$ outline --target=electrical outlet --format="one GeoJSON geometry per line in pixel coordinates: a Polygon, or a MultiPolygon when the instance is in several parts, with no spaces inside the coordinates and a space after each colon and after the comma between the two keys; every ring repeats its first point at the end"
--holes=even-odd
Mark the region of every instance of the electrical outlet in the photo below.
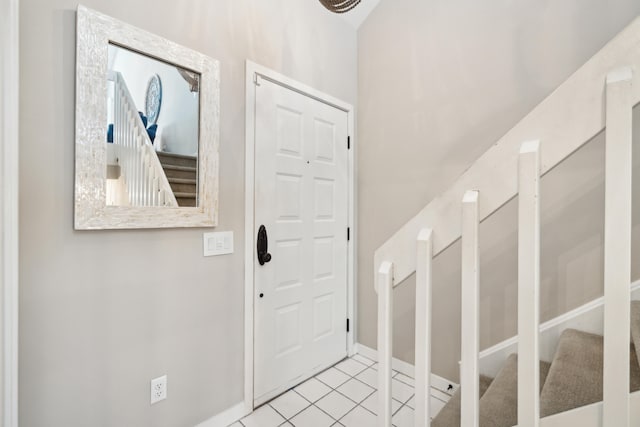
{"type": "Polygon", "coordinates": [[[151,380],[151,404],[154,404],[158,402],[167,398],[167,377],[165,374],[164,376],[151,380]]]}

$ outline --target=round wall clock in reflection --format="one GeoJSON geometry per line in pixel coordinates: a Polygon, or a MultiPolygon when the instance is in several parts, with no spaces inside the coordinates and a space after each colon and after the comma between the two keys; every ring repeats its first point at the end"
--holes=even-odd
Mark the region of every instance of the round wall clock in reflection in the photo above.
{"type": "Polygon", "coordinates": [[[156,74],[150,78],[147,88],[145,100],[145,110],[148,122],[148,126],[156,124],[160,112],[162,100],[162,84],[159,75],[156,74]]]}

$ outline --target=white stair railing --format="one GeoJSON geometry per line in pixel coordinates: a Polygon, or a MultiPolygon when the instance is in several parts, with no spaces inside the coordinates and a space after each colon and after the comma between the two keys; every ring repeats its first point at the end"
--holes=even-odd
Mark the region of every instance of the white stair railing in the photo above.
{"type": "MultiPolygon", "coordinates": [[[[610,71],[628,65],[640,70],[640,50],[637,45],[640,32],[640,18],[636,18],[632,23],[534,109],[489,149],[455,181],[451,187],[434,199],[375,251],[374,260],[375,270],[385,261],[394,263],[395,282],[400,283],[416,271],[415,238],[421,229],[428,227],[434,231],[433,250],[435,257],[461,237],[461,225],[459,203],[460,196],[468,189],[475,189],[483,193],[483,202],[480,208],[480,221],[484,220],[517,194],[517,161],[521,143],[534,137],[544,142],[545,148],[541,154],[541,175],[545,174],[601,132],[606,126],[605,101],[603,94],[603,85],[610,71]]],[[[634,85],[630,97],[633,105],[640,103],[640,87],[634,85]]]]}
{"type": "Polygon", "coordinates": [[[607,427],[629,427],[631,415],[638,416],[639,410],[630,406],[629,377],[632,169],[632,108],[640,103],[640,85],[633,83],[633,68],[640,68],[640,50],[638,46],[640,23],[639,17],[608,44],[484,154],[446,191],[435,199],[376,250],[374,259],[378,307],[379,401],[378,426],[391,426],[391,373],[393,288],[416,271],[416,409],[415,420],[418,427],[429,425],[429,376],[431,357],[431,259],[462,237],[462,306],[461,427],[477,427],[479,415],[479,297],[478,224],[519,194],[518,257],[518,328],[519,332],[518,391],[518,423],[519,427],[556,426],[559,419],[565,425],[571,414],[539,419],[539,346],[538,342],[540,278],[540,183],[541,177],[601,132],[606,130],[606,160],[604,266],[605,304],[604,329],[604,378],[602,410],[589,412],[598,416],[597,425],[607,427]],[[546,145],[542,151],[538,142],[521,143],[534,134],[546,145]],[[461,210],[458,198],[465,193],[461,210]],[[478,194],[482,194],[482,206],[478,204],[478,194]],[[606,98],[602,93],[606,81],[606,98]]]}
{"type": "Polygon", "coordinates": [[[122,177],[127,190],[130,206],[157,206],[178,207],[176,199],[156,153],[127,86],[121,74],[116,72],[110,75],[114,82],[115,89],[114,102],[114,145],[122,177]]]}
{"type": "MultiPolygon", "coordinates": [[[[639,96],[633,84],[633,73],[630,67],[608,73],[606,83],[606,123],[605,252],[604,385],[601,417],[594,425],[609,427],[629,427],[631,416],[629,385],[630,288],[631,278],[632,150],[633,108],[639,96]]],[[[517,159],[517,167],[513,169],[519,200],[518,229],[518,427],[555,426],[561,417],[540,418],[539,320],[540,302],[540,181],[542,171],[551,169],[550,164],[543,167],[539,140],[521,144],[517,159]]],[[[414,261],[416,276],[416,402],[415,425],[421,427],[430,425],[431,305],[431,264],[434,253],[434,232],[430,229],[421,229],[416,242],[416,257],[409,262],[406,248],[388,253],[393,261],[381,262],[375,279],[378,296],[379,405],[378,427],[390,427],[392,422],[391,403],[393,288],[403,281],[396,276],[396,260],[405,267],[414,261]]],[[[465,192],[462,202],[460,231],[462,243],[461,427],[479,427],[479,224],[481,219],[478,190],[465,192]]],[[[495,204],[495,198],[489,194],[482,196],[495,204]]],[[[508,164],[500,166],[503,171],[511,169],[508,164]]],[[[507,156],[503,160],[508,163],[515,159],[507,156]]],[[[492,163],[483,163],[483,167],[492,168],[492,163]]],[[[441,200],[436,202],[436,210],[440,209],[441,200]]],[[[442,213],[452,213],[448,207],[442,213]]]]}
{"type": "Polygon", "coordinates": [[[519,158],[518,183],[518,329],[518,405],[517,413],[518,427],[538,427],[540,418],[539,375],[539,333],[540,237],[540,141],[525,142],[521,148],[519,158]]]}
{"type": "MultiPolygon", "coordinates": [[[[430,414],[431,330],[432,260],[432,231],[424,228],[417,237],[416,305],[416,326],[421,325],[425,327],[416,327],[415,344],[415,425],[424,427],[430,425],[431,413],[430,414]]],[[[378,295],[378,427],[390,427],[392,423],[392,355],[393,341],[392,337],[393,323],[393,292],[395,285],[393,274],[393,264],[386,262],[381,265],[378,271],[375,284],[378,295]]]]}
{"type": "Polygon", "coordinates": [[[432,305],[432,229],[423,229],[419,234],[417,239],[416,282],[416,307],[415,354],[415,426],[429,426],[431,417],[430,398],[431,380],[431,361],[432,305]]]}
{"type": "Polygon", "coordinates": [[[603,426],[608,427],[628,427],[630,423],[629,382],[630,369],[629,360],[630,323],[631,245],[632,202],[632,131],[633,127],[632,110],[634,104],[632,100],[632,84],[633,74],[630,67],[613,72],[608,75],[606,89],[606,137],[605,160],[605,212],[604,267],[605,302],[604,313],[604,365],[603,388],[603,426]]]}
{"type": "Polygon", "coordinates": [[[462,202],[462,286],[461,290],[462,300],[461,308],[462,312],[461,326],[462,330],[461,355],[461,371],[460,375],[461,387],[461,427],[479,427],[479,245],[478,241],[479,229],[479,216],[478,211],[479,191],[467,191],[464,196],[462,202]]]}

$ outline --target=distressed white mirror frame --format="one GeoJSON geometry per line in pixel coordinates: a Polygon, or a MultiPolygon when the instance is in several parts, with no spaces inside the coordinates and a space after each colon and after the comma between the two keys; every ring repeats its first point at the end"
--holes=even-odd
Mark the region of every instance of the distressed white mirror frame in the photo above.
{"type": "Polygon", "coordinates": [[[217,225],[218,213],[219,77],[219,62],[195,51],[80,5],[77,12],[76,91],[75,200],[75,228],[80,230],[99,229],[165,228],[182,227],[205,227],[217,225]],[[196,72],[201,75],[198,159],[198,207],[150,207],[106,206],[106,167],[107,153],[106,142],[108,48],[109,42],[196,72]]]}

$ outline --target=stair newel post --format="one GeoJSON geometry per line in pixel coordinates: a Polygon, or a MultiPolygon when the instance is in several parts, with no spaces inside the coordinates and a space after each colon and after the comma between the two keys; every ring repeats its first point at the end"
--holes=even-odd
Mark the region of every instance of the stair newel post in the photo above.
{"type": "Polygon", "coordinates": [[[155,171],[153,175],[152,188],[152,195],[153,193],[152,202],[153,206],[162,206],[159,202],[159,193],[158,195],[159,189],[157,171],[155,171]]]}
{"type": "Polygon", "coordinates": [[[127,154],[128,152],[127,160],[129,164],[129,173],[127,177],[129,189],[129,199],[132,205],[135,203],[135,163],[131,160],[135,158],[135,149],[133,141],[133,133],[131,130],[130,116],[130,112],[128,106],[125,109],[125,121],[127,145],[127,154]]]}
{"type": "Polygon", "coordinates": [[[539,339],[540,232],[540,193],[539,189],[540,173],[540,141],[530,141],[523,144],[519,153],[518,176],[518,295],[518,398],[517,410],[519,427],[538,427],[540,418],[540,372],[539,339]]]}
{"type": "Polygon", "coordinates": [[[150,206],[151,204],[150,196],[151,186],[150,188],[151,180],[151,168],[150,170],[151,165],[150,158],[149,149],[145,143],[144,148],[144,168],[143,185],[144,189],[143,193],[144,197],[144,203],[143,201],[144,206],[150,206]]]}
{"type": "Polygon", "coordinates": [[[461,341],[461,427],[479,427],[479,421],[479,238],[478,191],[467,191],[463,197],[462,206],[462,268],[461,341]]]}
{"type": "Polygon", "coordinates": [[[140,132],[136,128],[135,135],[135,145],[136,159],[135,163],[137,171],[135,176],[136,190],[136,205],[140,205],[142,201],[142,190],[141,186],[142,180],[142,172],[143,168],[142,161],[142,145],[140,132]]]}
{"type": "Polygon", "coordinates": [[[135,142],[136,137],[134,132],[131,127],[131,121],[129,116],[128,120],[129,132],[131,140],[131,147],[130,151],[131,155],[130,161],[131,161],[132,173],[130,178],[131,182],[131,186],[132,190],[130,196],[132,205],[135,205],[137,201],[137,186],[136,188],[137,180],[137,148],[135,142]]]}
{"type": "Polygon", "coordinates": [[[141,174],[140,178],[141,198],[141,206],[147,206],[146,193],[146,178],[148,167],[148,162],[147,158],[148,154],[145,146],[143,142],[141,145],[141,174]]]}
{"type": "Polygon", "coordinates": [[[146,191],[145,189],[146,196],[147,206],[153,206],[152,193],[153,175],[153,171],[151,159],[151,148],[147,146],[146,167],[146,177],[145,181],[146,191]]]}
{"type": "MultiPolygon", "coordinates": [[[[153,195],[153,188],[154,170],[152,166],[151,158],[151,154],[148,155],[147,174],[146,188],[148,206],[154,206],[153,195]]],[[[149,151],[151,150],[149,147],[149,151]]]]}
{"type": "Polygon", "coordinates": [[[392,337],[393,305],[393,263],[384,261],[381,265],[377,273],[376,285],[378,294],[378,405],[378,427],[391,427],[392,415],[391,403],[392,395],[392,345],[393,341],[392,337]]]}
{"type": "Polygon", "coordinates": [[[606,137],[605,160],[605,226],[604,249],[604,283],[605,287],[604,330],[603,420],[603,427],[628,427],[630,423],[629,381],[630,375],[629,355],[630,335],[631,236],[632,214],[632,159],[633,97],[632,88],[633,72],[630,67],[611,72],[607,77],[606,92],[606,137]]]}
{"type": "Polygon", "coordinates": [[[431,425],[430,399],[431,379],[431,343],[432,321],[432,260],[433,256],[432,241],[432,229],[423,229],[419,234],[417,240],[416,285],[415,361],[415,427],[422,427],[431,425]]]}
{"type": "Polygon", "coordinates": [[[132,201],[133,191],[133,169],[131,159],[133,152],[130,128],[128,121],[128,108],[124,102],[124,96],[122,92],[122,86],[120,89],[120,101],[122,105],[121,117],[122,123],[123,141],[125,149],[126,167],[126,173],[125,177],[127,186],[129,201],[132,201]]]}
{"type": "Polygon", "coordinates": [[[135,159],[135,149],[133,141],[133,133],[131,129],[130,116],[130,112],[128,106],[125,106],[125,121],[127,145],[127,154],[128,152],[127,160],[129,164],[129,173],[127,177],[129,189],[129,198],[132,205],[134,204],[135,200],[135,163],[130,159],[135,159]]]}

